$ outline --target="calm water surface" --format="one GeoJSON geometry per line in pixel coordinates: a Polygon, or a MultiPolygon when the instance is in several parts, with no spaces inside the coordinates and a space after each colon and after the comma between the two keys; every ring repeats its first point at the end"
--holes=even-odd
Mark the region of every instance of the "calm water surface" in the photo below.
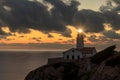
{"type": "Polygon", "coordinates": [[[26,76],[30,71],[35,69],[41,66],[46,64],[47,63],[47,59],[49,58],[60,57],[62,56],[62,51],[32,51],[34,52],[30,51],[31,52],[27,51],[0,51],[0,80],[24,80],[24,79],[26,76]]]}

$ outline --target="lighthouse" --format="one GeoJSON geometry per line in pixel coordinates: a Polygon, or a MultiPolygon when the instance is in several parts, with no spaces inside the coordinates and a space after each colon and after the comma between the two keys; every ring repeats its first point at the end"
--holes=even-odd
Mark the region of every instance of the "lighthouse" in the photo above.
{"type": "Polygon", "coordinates": [[[82,31],[78,31],[77,37],[76,40],[76,48],[81,49],[79,48],[84,48],[84,35],[82,31]]]}
{"type": "Polygon", "coordinates": [[[67,60],[77,60],[90,57],[96,54],[96,50],[95,47],[85,47],[84,44],[84,33],[82,29],[79,29],[78,32],[76,39],[76,48],[72,48],[67,50],[68,51],[63,52],[63,58],[67,60]]]}

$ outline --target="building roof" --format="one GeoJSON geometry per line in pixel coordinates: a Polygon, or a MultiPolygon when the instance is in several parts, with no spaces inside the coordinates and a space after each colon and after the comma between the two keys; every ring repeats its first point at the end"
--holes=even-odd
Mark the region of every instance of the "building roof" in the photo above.
{"type": "Polygon", "coordinates": [[[71,50],[75,50],[77,48],[72,48],[70,49],[69,49],[63,52],[63,54],[71,50]]]}
{"type": "Polygon", "coordinates": [[[95,51],[96,51],[95,47],[86,47],[82,48],[78,49],[80,48],[76,48],[76,50],[81,51],[83,53],[88,54],[92,54],[94,50],[95,51]]]}
{"type": "Polygon", "coordinates": [[[90,51],[95,50],[95,47],[84,47],[82,48],[76,48],[76,50],[83,51],[90,51]]]}
{"type": "Polygon", "coordinates": [[[77,50],[83,53],[84,54],[93,54],[93,51],[96,51],[95,47],[84,47],[82,48],[72,48],[64,52],[65,53],[69,51],[70,50],[77,50]]]}

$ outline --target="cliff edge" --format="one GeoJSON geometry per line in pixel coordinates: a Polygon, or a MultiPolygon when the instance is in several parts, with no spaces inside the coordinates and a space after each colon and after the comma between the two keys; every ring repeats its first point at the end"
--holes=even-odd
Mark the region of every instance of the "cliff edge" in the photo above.
{"type": "Polygon", "coordinates": [[[94,56],[88,59],[85,59],[78,63],[76,62],[63,62],[48,64],[44,66],[40,67],[37,69],[32,71],[26,76],[25,80],[120,80],[120,52],[115,51],[116,46],[114,45],[115,46],[111,46],[99,52],[94,56]],[[87,69],[88,65],[85,63],[89,62],[90,60],[91,68],[90,70],[87,69]]]}
{"type": "Polygon", "coordinates": [[[46,65],[35,70],[30,72],[25,79],[26,80],[79,80],[79,76],[82,75],[79,73],[82,73],[81,70],[80,66],[72,62],[60,62],[62,63],[57,63],[46,65]]]}

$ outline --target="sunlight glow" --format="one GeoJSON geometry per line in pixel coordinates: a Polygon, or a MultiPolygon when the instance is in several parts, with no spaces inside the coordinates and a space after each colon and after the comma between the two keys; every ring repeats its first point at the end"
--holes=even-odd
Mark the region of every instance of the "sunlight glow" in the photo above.
{"type": "Polygon", "coordinates": [[[78,29],[78,32],[81,33],[84,31],[82,29],[78,29]]]}

